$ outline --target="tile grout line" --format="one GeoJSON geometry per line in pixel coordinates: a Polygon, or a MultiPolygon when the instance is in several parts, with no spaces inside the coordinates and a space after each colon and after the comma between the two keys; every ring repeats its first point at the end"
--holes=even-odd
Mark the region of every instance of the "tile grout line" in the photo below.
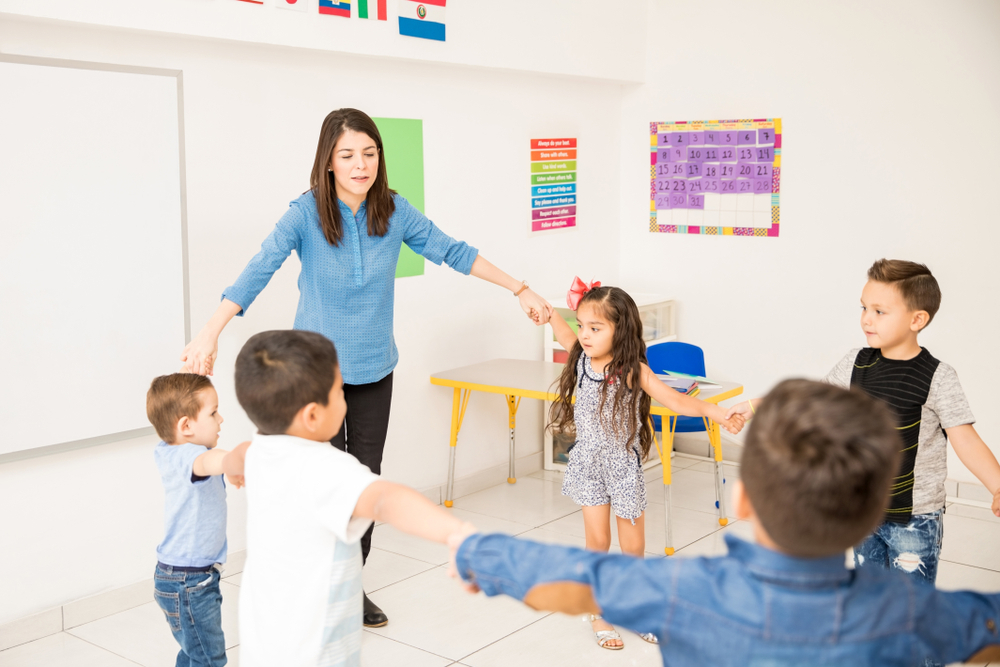
{"type": "Polygon", "coordinates": [[[458,661],[447,656],[441,655],[427,650],[401,641],[384,635],[372,632],[366,629],[364,631],[372,635],[418,651],[440,658],[444,660],[449,660],[453,663],[458,661]]]}
{"type": "Polygon", "coordinates": [[[540,622],[553,615],[558,612],[547,612],[544,616],[529,623],[487,644],[455,661],[456,662],[460,662],[491,646],[520,632],[540,622]]]}
{"type": "Polygon", "coordinates": [[[105,647],[99,645],[85,638],[79,636],[68,631],[66,631],[67,634],[81,641],[129,662],[136,665],[143,667],[142,663],[137,662],[119,654],[105,647]]]}

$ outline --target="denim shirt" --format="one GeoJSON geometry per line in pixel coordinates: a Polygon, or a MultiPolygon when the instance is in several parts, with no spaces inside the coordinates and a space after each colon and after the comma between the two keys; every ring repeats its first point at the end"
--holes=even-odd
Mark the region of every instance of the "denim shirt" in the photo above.
{"type": "Polygon", "coordinates": [[[473,535],[463,543],[457,554],[458,570],[466,581],[473,581],[488,595],[505,594],[520,600],[539,583],[574,582],[589,585],[606,620],[641,633],[653,632],[658,636],[664,665],[748,665],[759,667],[835,665],[849,667],[922,664],[926,656],[947,663],[963,661],[986,646],[1000,643],[996,621],[1000,612],[1000,594],[937,591],[898,572],[876,569],[848,570],[843,555],[814,559],[794,558],[726,535],[729,555],[715,558],[658,558],[648,560],[536,543],[503,535],[473,535]]]}
{"type": "Polygon", "coordinates": [[[478,250],[445,234],[403,197],[394,195],[395,208],[385,237],[368,235],[366,202],[361,203],[356,216],[343,201],[338,201],[343,231],[339,246],[330,245],[323,234],[313,192],[308,191],[293,202],[233,285],[225,289],[222,296],[240,306],[242,315],[294,250],[302,261],[298,283],[300,297],[293,328],[321,333],[334,342],[338,352],[344,383],[365,384],[377,382],[391,373],[399,359],[393,333],[395,272],[402,243],[435,264],[446,263],[455,270],[468,275],[478,254],[478,250]]]}

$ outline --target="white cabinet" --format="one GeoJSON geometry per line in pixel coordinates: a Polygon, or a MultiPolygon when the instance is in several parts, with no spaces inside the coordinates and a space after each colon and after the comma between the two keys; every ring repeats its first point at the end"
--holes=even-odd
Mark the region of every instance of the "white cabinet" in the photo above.
{"type": "MultiPolygon", "coordinates": [[[[638,307],[643,324],[643,337],[647,346],[659,343],[676,340],[675,311],[675,304],[671,299],[655,294],[629,292],[638,307]]],[[[568,459],[568,452],[574,442],[573,437],[558,433],[552,434],[546,427],[544,437],[544,454],[543,465],[546,470],[565,470],[568,459]]],[[[546,326],[543,360],[564,363],[569,353],[555,339],[551,326],[546,326]]],[[[564,304],[556,309],[559,313],[576,332],[577,326],[575,312],[565,306],[565,294],[561,297],[547,299],[551,304],[564,304]]],[[[551,403],[546,401],[545,423],[548,423],[551,403]]],[[[660,463],[656,457],[652,456],[646,466],[655,465],[660,463]]]]}

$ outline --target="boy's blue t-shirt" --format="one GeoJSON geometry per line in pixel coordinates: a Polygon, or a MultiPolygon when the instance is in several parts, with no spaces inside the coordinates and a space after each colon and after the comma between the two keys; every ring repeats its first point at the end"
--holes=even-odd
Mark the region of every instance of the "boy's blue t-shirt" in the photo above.
{"type": "Polygon", "coordinates": [[[192,444],[170,445],[161,441],[153,452],[161,476],[165,493],[165,535],[157,550],[158,559],[161,563],[178,567],[207,567],[217,563],[224,563],[227,555],[226,521],[227,517],[226,491],[223,476],[196,477],[193,472],[193,464],[196,458],[209,450],[204,446],[192,444]]]}

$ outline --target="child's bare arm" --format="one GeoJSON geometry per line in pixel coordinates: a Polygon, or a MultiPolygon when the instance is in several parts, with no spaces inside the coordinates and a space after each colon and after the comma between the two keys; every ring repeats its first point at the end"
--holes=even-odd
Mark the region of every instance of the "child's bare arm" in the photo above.
{"type": "Polygon", "coordinates": [[[236,488],[240,488],[245,485],[244,476],[244,471],[246,451],[252,443],[249,441],[245,441],[239,445],[225,456],[222,463],[223,471],[227,478],[236,488]]]}
{"type": "Polygon", "coordinates": [[[715,421],[732,433],[737,433],[741,430],[744,420],[738,415],[731,417],[727,415],[725,410],[719,406],[682,394],[660,381],[647,365],[641,364],[641,388],[655,400],[674,412],[685,416],[706,417],[715,421]]]}
{"type": "Polygon", "coordinates": [[[361,494],[356,504],[353,516],[387,523],[400,530],[425,539],[441,543],[446,543],[450,535],[468,528],[468,524],[458,519],[411,488],[382,480],[378,480],[370,484],[361,494]]]}
{"type": "Polygon", "coordinates": [[[577,342],[577,337],[573,330],[557,311],[553,310],[549,322],[555,335],[556,339],[563,348],[569,352],[577,342]]]}
{"type": "Polygon", "coordinates": [[[194,461],[192,471],[195,476],[204,477],[219,475],[223,474],[223,462],[226,456],[230,453],[229,450],[223,450],[214,448],[198,456],[194,461]]]}
{"type": "Polygon", "coordinates": [[[996,516],[1000,516],[1000,465],[992,452],[980,437],[972,424],[966,424],[946,429],[947,436],[960,460],[986,487],[993,496],[992,511],[996,516]]]}

